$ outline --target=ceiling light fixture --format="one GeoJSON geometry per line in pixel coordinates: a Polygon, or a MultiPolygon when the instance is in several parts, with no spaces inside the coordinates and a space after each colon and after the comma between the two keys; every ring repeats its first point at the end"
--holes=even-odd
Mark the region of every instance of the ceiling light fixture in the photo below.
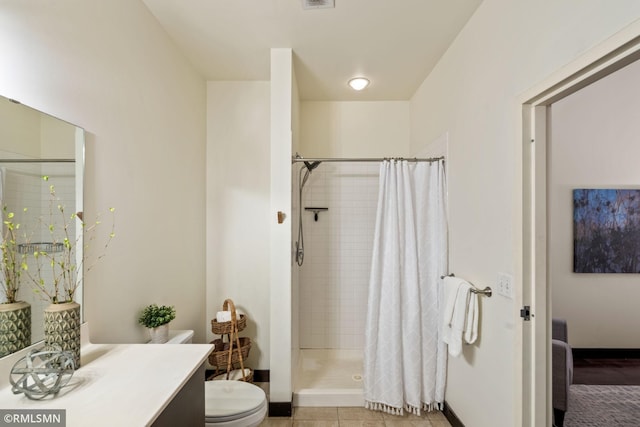
{"type": "Polygon", "coordinates": [[[357,91],[360,91],[364,89],[368,86],[370,82],[367,78],[361,77],[356,77],[351,79],[350,79],[348,83],[351,88],[357,91]]]}
{"type": "Polygon", "coordinates": [[[312,9],[331,8],[335,8],[335,0],[304,0],[302,1],[303,9],[306,9],[304,10],[312,9]]]}

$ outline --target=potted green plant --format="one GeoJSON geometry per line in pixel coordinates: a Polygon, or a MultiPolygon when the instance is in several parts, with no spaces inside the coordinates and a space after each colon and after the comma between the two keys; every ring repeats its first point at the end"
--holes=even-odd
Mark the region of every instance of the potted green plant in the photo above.
{"type": "Polygon", "coordinates": [[[138,322],[149,330],[152,343],[166,343],[168,339],[169,324],[176,316],[176,309],[172,306],[159,306],[156,304],[152,304],[144,308],[138,319],[138,322]]]}
{"type": "Polygon", "coordinates": [[[2,238],[0,242],[0,252],[1,288],[3,297],[0,301],[0,358],[26,347],[31,344],[31,307],[29,303],[18,300],[18,294],[21,282],[21,275],[26,255],[21,253],[17,241],[17,233],[20,228],[20,224],[14,222],[14,213],[9,211],[8,207],[4,206],[2,210],[2,238]]]}
{"type": "MultiPolygon", "coordinates": [[[[102,224],[99,219],[92,223],[84,221],[82,212],[67,212],[66,206],[57,198],[54,185],[49,185],[49,204],[48,213],[40,217],[36,226],[28,235],[25,231],[25,242],[23,246],[29,254],[33,256],[32,262],[23,263],[23,270],[34,286],[34,291],[51,303],[44,310],[44,336],[45,348],[54,348],[59,347],[63,350],[73,352],[77,369],[80,365],[80,304],[75,301],[76,292],[83,282],[85,273],[91,270],[92,266],[85,266],[89,244],[95,239],[96,230],[102,224]],[[47,240],[43,242],[31,242],[32,235],[47,240]]],[[[115,220],[103,248],[106,250],[114,236],[115,220]]],[[[49,176],[42,176],[43,181],[49,181],[49,176]]],[[[103,257],[104,253],[96,257],[96,262],[103,257]]],[[[112,207],[109,211],[113,215],[115,211],[112,207]]]]}

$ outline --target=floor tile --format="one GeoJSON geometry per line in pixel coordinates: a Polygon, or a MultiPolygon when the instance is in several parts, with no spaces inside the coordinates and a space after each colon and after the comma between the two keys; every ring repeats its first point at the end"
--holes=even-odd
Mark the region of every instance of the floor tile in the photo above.
{"type": "Polygon", "coordinates": [[[395,420],[385,420],[385,427],[433,427],[430,421],[425,419],[399,419],[395,420]]]}
{"type": "Polygon", "coordinates": [[[345,420],[376,420],[383,421],[383,416],[381,412],[374,411],[361,407],[337,407],[338,414],[338,418],[340,421],[345,420]]]}
{"type": "Polygon", "coordinates": [[[443,422],[448,423],[448,421],[442,412],[438,411],[432,411],[434,412],[429,412],[425,413],[425,417],[428,419],[433,422],[443,422]]]}
{"type": "Polygon", "coordinates": [[[418,416],[407,412],[402,416],[397,416],[377,411],[372,411],[362,407],[294,407],[292,418],[278,417],[266,418],[259,427],[452,427],[441,412],[423,412],[418,416]]]}
{"type": "Polygon", "coordinates": [[[295,407],[294,410],[293,419],[297,421],[300,420],[325,420],[329,421],[338,420],[338,413],[337,408],[333,407],[332,408],[322,407],[295,407]]]}
{"type": "Polygon", "coordinates": [[[339,422],[336,420],[294,420],[292,426],[295,427],[339,427],[339,422]]]}
{"type": "Polygon", "coordinates": [[[339,420],[339,427],[386,427],[384,420],[339,420]]]}
{"type": "Polygon", "coordinates": [[[267,418],[258,426],[261,427],[291,427],[293,422],[291,418],[275,417],[271,417],[273,418],[267,418]]]}
{"type": "Polygon", "coordinates": [[[406,410],[403,415],[394,415],[386,413],[383,413],[383,417],[385,421],[389,420],[390,421],[409,421],[424,420],[428,418],[423,411],[420,416],[411,413],[406,410]]]}

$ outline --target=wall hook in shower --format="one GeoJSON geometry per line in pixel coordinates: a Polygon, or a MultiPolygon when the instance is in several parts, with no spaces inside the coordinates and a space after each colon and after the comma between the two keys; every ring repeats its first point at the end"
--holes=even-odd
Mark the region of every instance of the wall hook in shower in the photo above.
{"type": "Polygon", "coordinates": [[[319,212],[328,211],[328,208],[326,207],[305,207],[305,210],[308,211],[312,211],[314,214],[314,221],[317,222],[319,218],[319,212]]]}

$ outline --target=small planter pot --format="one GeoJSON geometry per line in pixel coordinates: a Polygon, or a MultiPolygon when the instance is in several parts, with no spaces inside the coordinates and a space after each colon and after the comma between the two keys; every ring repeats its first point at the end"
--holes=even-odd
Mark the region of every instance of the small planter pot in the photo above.
{"type": "Polygon", "coordinates": [[[0,357],[13,353],[26,347],[31,344],[31,307],[29,303],[25,302],[15,302],[17,303],[0,304],[0,357]]]}
{"type": "Polygon", "coordinates": [[[150,335],[151,339],[151,343],[158,344],[162,344],[168,341],[169,323],[162,325],[155,328],[148,328],[150,335]]]}
{"type": "Polygon", "coordinates": [[[44,311],[44,341],[46,350],[50,350],[58,347],[73,354],[76,369],[80,367],[80,304],[73,302],[58,304],[50,304],[44,311]]]}

